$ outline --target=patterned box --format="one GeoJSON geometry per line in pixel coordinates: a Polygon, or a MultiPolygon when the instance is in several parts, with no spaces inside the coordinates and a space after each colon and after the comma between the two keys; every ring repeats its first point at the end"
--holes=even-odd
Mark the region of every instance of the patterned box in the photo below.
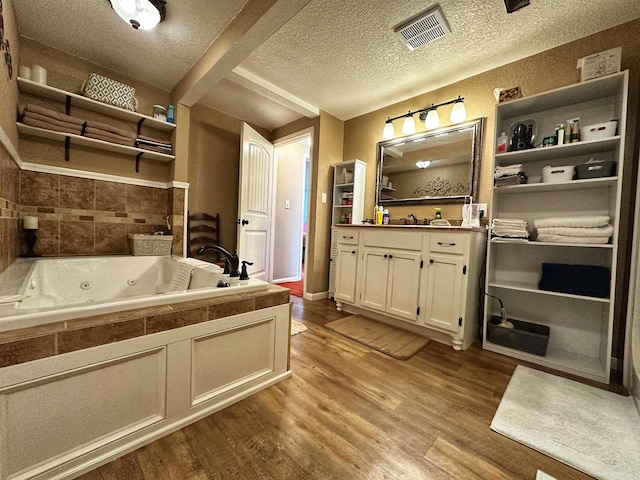
{"type": "Polygon", "coordinates": [[[94,73],[90,73],[89,78],[85,83],[82,90],[84,95],[94,100],[135,112],[137,106],[137,102],[135,98],[135,88],[100,75],[94,73]]]}

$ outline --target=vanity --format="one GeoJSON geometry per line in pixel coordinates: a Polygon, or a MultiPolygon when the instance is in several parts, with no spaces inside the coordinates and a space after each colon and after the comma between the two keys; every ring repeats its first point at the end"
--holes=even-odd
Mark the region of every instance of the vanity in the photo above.
{"type": "Polygon", "coordinates": [[[338,243],[334,260],[336,264],[336,288],[334,296],[338,310],[359,314],[426,336],[434,340],[451,345],[456,350],[466,349],[478,336],[481,283],[486,242],[486,230],[482,227],[437,227],[425,225],[346,225],[333,228],[333,235],[338,243]]]}

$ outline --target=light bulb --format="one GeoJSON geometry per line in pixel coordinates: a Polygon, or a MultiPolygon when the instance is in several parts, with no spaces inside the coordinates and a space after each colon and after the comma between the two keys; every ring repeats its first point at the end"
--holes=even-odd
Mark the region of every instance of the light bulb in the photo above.
{"type": "Polygon", "coordinates": [[[391,139],[395,137],[395,130],[392,122],[389,121],[385,123],[385,124],[382,135],[383,139],[391,139]]]}
{"type": "Polygon", "coordinates": [[[113,8],[116,12],[126,23],[131,25],[138,29],[147,30],[156,26],[161,20],[161,15],[159,9],[148,0],[110,0],[113,8]]]}
{"type": "Polygon", "coordinates": [[[402,130],[403,135],[409,135],[415,133],[416,129],[415,121],[412,115],[408,115],[405,119],[403,123],[402,130]]]}
{"type": "Polygon", "coordinates": [[[439,116],[436,109],[432,109],[427,112],[427,115],[425,119],[425,125],[426,129],[432,129],[436,128],[440,126],[440,123],[439,116]]]}
{"type": "Polygon", "coordinates": [[[466,109],[462,100],[459,100],[454,103],[449,120],[453,123],[463,122],[466,118],[466,109]]]}

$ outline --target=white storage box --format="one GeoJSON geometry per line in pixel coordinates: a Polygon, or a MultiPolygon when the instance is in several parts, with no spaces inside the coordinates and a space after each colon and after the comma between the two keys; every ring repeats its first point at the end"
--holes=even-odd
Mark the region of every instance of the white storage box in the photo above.
{"type": "Polygon", "coordinates": [[[582,141],[597,140],[608,138],[615,136],[617,124],[615,120],[607,122],[585,126],[580,128],[580,138],[582,141]]]}
{"type": "Polygon", "coordinates": [[[554,183],[567,182],[573,180],[574,170],[574,166],[547,166],[542,169],[542,183],[554,183]]]}
{"type": "Polygon", "coordinates": [[[131,253],[135,256],[152,255],[171,255],[173,236],[171,235],[161,235],[139,234],[128,234],[131,249],[131,253]]]}

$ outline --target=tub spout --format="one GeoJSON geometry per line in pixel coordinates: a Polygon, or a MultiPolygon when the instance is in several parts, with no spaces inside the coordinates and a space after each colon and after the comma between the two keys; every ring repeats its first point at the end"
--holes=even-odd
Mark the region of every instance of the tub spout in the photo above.
{"type": "Polygon", "coordinates": [[[198,251],[198,255],[203,255],[206,251],[213,250],[221,254],[229,263],[230,269],[229,273],[230,277],[239,277],[240,273],[238,269],[239,265],[239,258],[236,251],[232,254],[219,245],[203,245],[198,251]]]}

